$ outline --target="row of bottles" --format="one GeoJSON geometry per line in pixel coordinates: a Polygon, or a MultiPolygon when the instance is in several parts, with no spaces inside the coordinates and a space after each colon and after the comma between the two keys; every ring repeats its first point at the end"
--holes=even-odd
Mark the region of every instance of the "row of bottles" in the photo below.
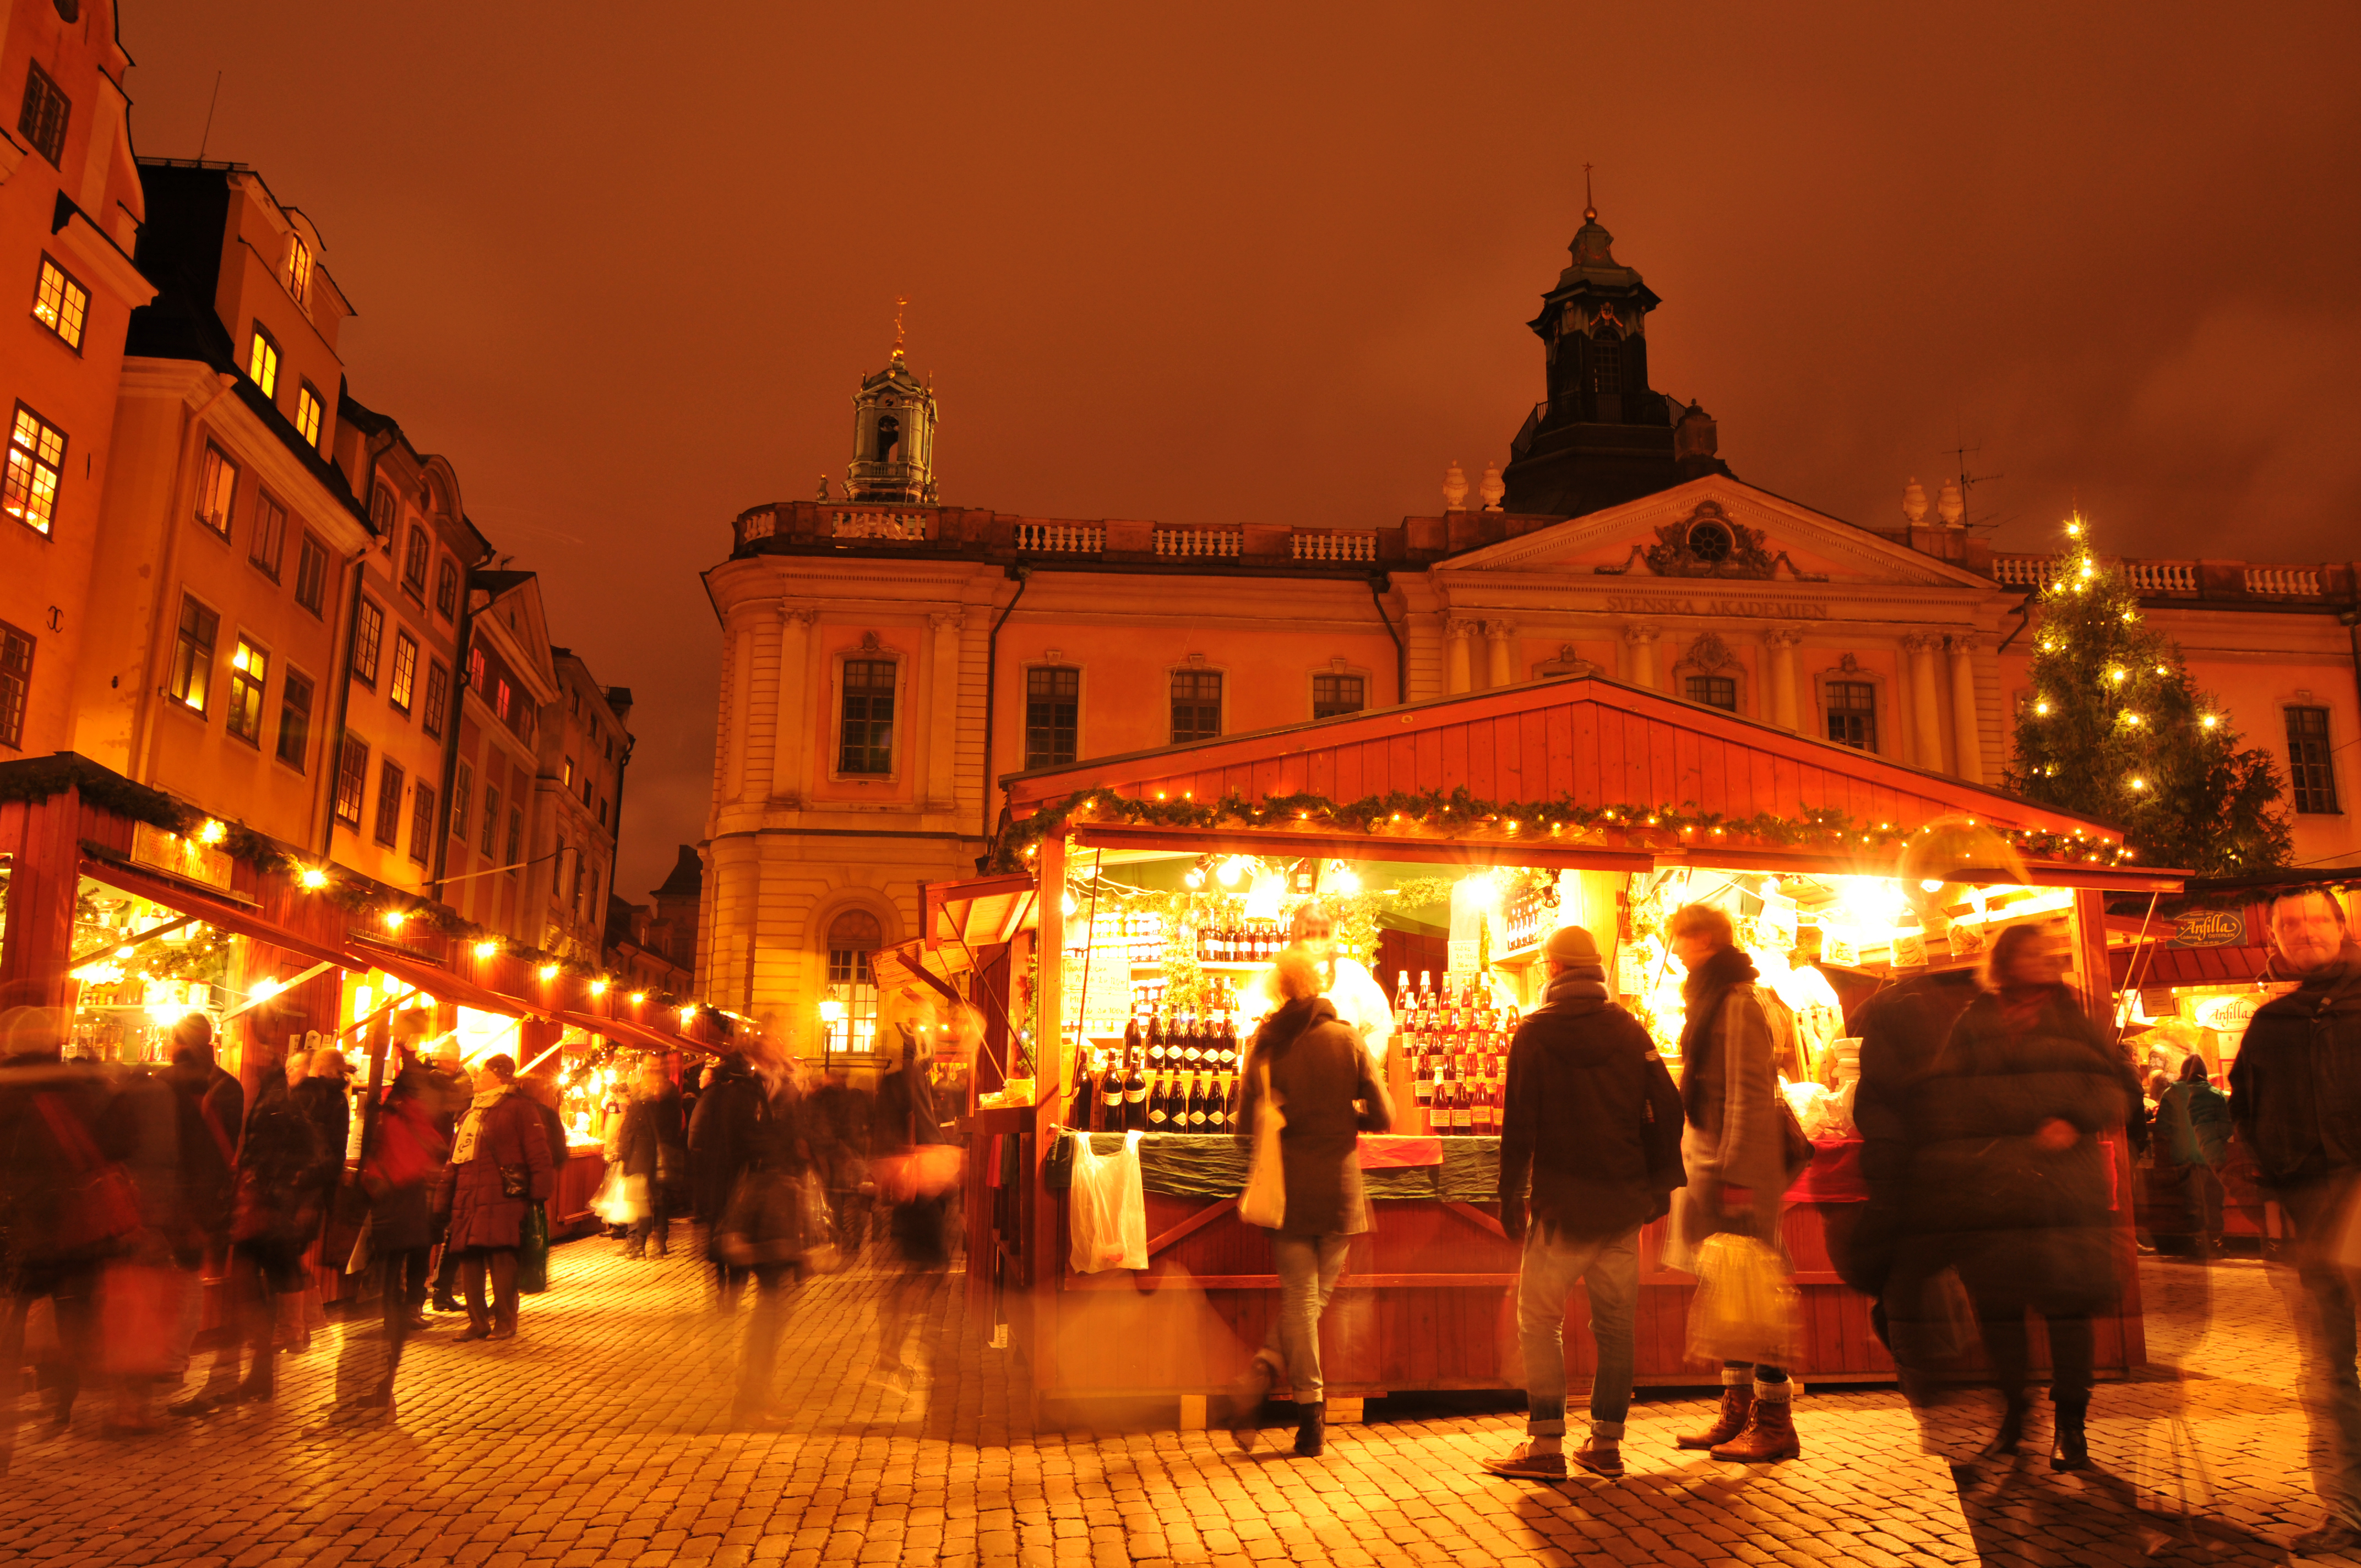
{"type": "Polygon", "coordinates": [[[1431,971],[1422,971],[1415,992],[1405,970],[1398,971],[1396,990],[1397,1031],[1395,1041],[1410,1076],[1412,1098],[1426,1132],[1443,1135],[1498,1136],[1507,1055],[1519,1021],[1516,1008],[1499,1003],[1485,981],[1454,983],[1448,975],[1438,991],[1431,971]]]}
{"type": "Polygon", "coordinates": [[[1206,1134],[1228,1132],[1237,1113],[1238,1080],[1235,1072],[1180,1071],[1146,1072],[1139,1050],[1105,1053],[1104,1064],[1093,1064],[1078,1052],[1077,1087],[1068,1123],[1071,1127],[1094,1132],[1131,1131],[1206,1134]]]}
{"type": "Polygon", "coordinates": [[[1554,892],[1527,888],[1508,898],[1502,909],[1503,938],[1508,949],[1512,952],[1538,946],[1554,929],[1557,909],[1554,892]]]}
{"type": "Polygon", "coordinates": [[[1235,998],[1218,991],[1208,1002],[1228,1005],[1210,1005],[1203,1015],[1187,1010],[1168,1015],[1158,1011],[1147,1011],[1145,1024],[1137,1013],[1126,1026],[1123,1049],[1126,1055],[1138,1055],[1148,1072],[1208,1070],[1235,1072],[1241,1059],[1241,1044],[1235,1023],[1235,998]]]}
{"type": "Polygon", "coordinates": [[[1219,926],[1200,927],[1195,932],[1195,953],[1200,963],[1268,963],[1289,944],[1289,933],[1275,921],[1247,920],[1219,926]]]}
{"type": "Polygon", "coordinates": [[[1413,1093],[1416,1107],[1425,1124],[1424,1131],[1442,1136],[1498,1136],[1500,1133],[1504,1075],[1489,1073],[1463,1076],[1455,1059],[1423,1057],[1414,1065],[1413,1093]]]}

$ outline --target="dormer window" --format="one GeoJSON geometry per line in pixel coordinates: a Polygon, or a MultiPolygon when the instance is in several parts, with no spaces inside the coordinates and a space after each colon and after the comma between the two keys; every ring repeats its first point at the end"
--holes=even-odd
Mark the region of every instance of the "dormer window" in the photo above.
{"type": "Polygon", "coordinates": [[[17,129],[28,144],[54,166],[60,168],[71,108],[70,101],[51,76],[36,62],[28,62],[26,88],[17,129]]]}
{"type": "Polygon", "coordinates": [[[258,323],[254,329],[247,368],[250,378],[264,393],[267,398],[274,398],[280,365],[280,349],[269,334],[258,323]]]}
{"type": "Polygon", "coordinates": [[[308,247],[300,236],[291,236],[287,264],[286,280],[289,291],[299,304],[308,304],[308,290],[312,278],[313,260],[308,247]]]}
{"type": "Polygon", "coordinates": [[[323,404],[319,395],[310,384],[304,383],[299,387],[294,422],[307,443],[316,450],[319,444],[323,420],[323,404]]]}

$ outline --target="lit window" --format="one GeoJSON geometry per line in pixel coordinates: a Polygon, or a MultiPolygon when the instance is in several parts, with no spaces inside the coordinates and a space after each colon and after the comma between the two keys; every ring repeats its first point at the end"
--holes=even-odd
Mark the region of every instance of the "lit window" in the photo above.
{"type": "Polygon", "coordinates": [[[352,660],[352,676],[372,690],[377,688],[379,673],[384,617],[382,609],[364,595],[359,601],[358,621],[356,627],[352,660]]]}
{"type": "Polygon", "coordinates": [[[570,792],[574,787],[576,780],[576,765],[574,760],[569,756],[564,758],[562,763],[562,785],[570,792]]]}
{"type": "Polygon", "coordinates": [[[500,812],[502,793],[497,788],[487,786],[484,795],[484,812],[482,819],[481,849],[484,855],[490,857],[497,853],[499,839],[500,812]]]}
{"type": "Polygon", "coordinates": [[[423,707],[421,722],[426,736],[439,740],[442,736],[447,710],[449,693],[449,671],[437,661],[430,661],[423,707]]]}
{"type": "Polygon", "coordinates": [[[41,323],[71,347],[80,349],[85,328],[89,299],[89,292],[46,254],[41,259],[33,313],[41,323]]]}
{"type": "Polygon", "coordinates": [[[335,802],[335,819],[341,824],[357,832],[361,824],[368,748],[363,740],[347,734],[341,748],[335,802]]]}
{"type": "Polygon", "coordinates": [[[38,63],[30,63],[17,129],[29,145],[55,166],[60,168],[71,104],[56,82],[38,63]]]}
{"type": "Polygon", "coordinates": [[[423,602],[427,581],[431,545],[426,529],[414,523],[409,531],[402,577],[404,588],[423,602]]]}
{"type": "Polygon", "coordinates": [[[291,293],[299,303],[308,303],[308,291],[313,272],[313,259],[307,245],[300,236],[291,236],[286,273],[287,284],[291,293]]]}
{"type": "Polygon", "coordinates": [[[220,448],[208,442],[202,456],[195,499],[195,519],[225,539],[230,537],[232,511],[238,476],[237,466],[220,448]]]}
{"type": "Polygon", "coordinates": [[[459,840],[464,848],[467,836],[467,829],[472,785],[472,771],[470,765],[463,761],[457,764],[452,795],[449,836],[459,840]]]}
{"type": "Polygon", "coordinates": [[[324,614],[328,556],[325,545],[308,531],[301,541],[294,598],[299,605],[317,618],[324,614]]]}
{"type": "Polygon", "coordinates": [[[827,998],[842,1004],[844,1017],[826,1025],[825,1047],[829,1053],[874,1049],[877,996],[869,956],[883,943],[883,934],[877,919],[866,911],[851,910],[836,916],[827,934],[827,998]]]}
{"type": "Polygon", "coordinates": [[[480,694],[485,690],[488,668],[488,660],[482,648],[471,649],[468,658],[468,685],[480,694]]]}
{"type": "Polygon", "coordinates": [[[231,735],[258,747],[269,663],[269,653],[242,635],[237,640],[232,659],[232,680],[225,724],[231,735]]]}
{"type": "Polygon", "coordinates": [[[1687,676],[1686,680],[1686,695],[1688,700],[1732,712],[1737,712],[1736,682],[1733,676],[1687,676]]]}
{"type": "Polygon", "coordinates": [[[1824,688],[1828,740],[1869,751],[1876,751],[1876,693],[1873,682],[1828,681],[1824,688]]]}
{"type": "Polygon", "coordinates": [[[406,715],[411,711],[415,689],[419,645],[405,631],[397,631],[392,667],[389,679],[388,695],[390,705],[406,715]]]}
{"type": "Polygon", "coordinates": [[[0,744],[16,750],[22,747],[24,724],[29,699],[29,681],[36,639],[15,627],[0,621],[0,744]]]}
{"type": "Polygon", "coordinates": [[[169,690],[173,700],[201,714],[205,711],[210,684],[211,662],[217,634],[218,616],[185,594],[176,633],[175,650],[169,690]]]}
{"type": "Polygon", "coordinates": [[[1366,706],[1366,684],[1363,676],[1331,674],[1314,675],[1313,680],[1313,705],[1312,717],[1316,719],[1362,711],[1366,706]]]}
{"type": "Polygon", "coordinates": [[[316,449],[319,444],[323,420],[323,406],[318,394],[307,382],[299,386],[294,423],[308,444],[316,449]]]}
{"type": "Polygon", "coordinates": [[[379,793],[374,825],[374,839],[388,849],[397,845],[406,775],[403,769],[390,758],[381,762],[379,793]]]}
{"type": "Polygon", "coordinates": [[[250,378],[268,398],[274,398],[280,362],[280,350],[269,334],[258,324],[254,330],[247,369],[250,378]]]}
{"type": "Polygon", "coordinates": [[[279,761],[302,773],[307,768],[308,735],[313,692],[312,681],[291,672],[283,678],[281,717],[275,753],[279,761]]]}
{"type": "Polygon", "coordinates": [[[892,773],[895,663],[890,660],[848,659],[844,663],[839,772],[847,774],[885,775],[892,773]]]}
{"type": "Polygon", "coordinates": [[[446,620],[455,619],[457,608],[459,575],[455,562],[446,557],[440,563],[435,593],[435,606],[437,613],[446,620]]]}
{"type": "Polygon", "coordinates": [[[409,850],[410,858],[422,866],[426,865],[435,821],[435,795],[432,788],[422,783],[414,789],[409,850]]]}
{"type": "Polygon", "coordinates": [[[495,710],[498,717],[504,720],[509,718],[511,703],[511,688],[508,681],[503,677],[498,680],[495,700],[495,710]]]}
{"type": "Polygon", "coordinates": [[[65,434],[21,403],[16,404],[7,455],[4,502],[7,514],[46,536],[51,533],[66,444],[65,434]]]}
{"type": "Polygon", "coordinates": [[[1170,694],[1171,741],[1176,744],[1214,738],[1221,733],[1222,673],[1217,671],[1184,670],[1172,672],[1170,694]]]}
{"type": "Polygon", "coordinates": [[[1027,671],[1026,743],[1026,767],[1029,769],[1068,763],[1075,760],[1078,741],[1079,669],[1044,666],[1027,671]]]}
{"type": "Polygon", "coordinates": [[[2338,812],[2327,708],[2318,707],[2290,707],[2286,708],[2291,793],[2295,811],[2301,814],[2334,814],[2338,812]]]}
{"type": "Polygon", "coordinates": [[[285,510],[266,491],[258,496],[254,523],[249,541],[249,560],[276,582],[280,576],[287,516],[285,510]]]}

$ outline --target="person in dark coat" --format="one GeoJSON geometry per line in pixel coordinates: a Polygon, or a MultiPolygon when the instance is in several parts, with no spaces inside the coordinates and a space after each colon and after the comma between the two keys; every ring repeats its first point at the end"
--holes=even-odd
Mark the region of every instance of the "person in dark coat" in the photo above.
{"type": "Polygon", "coordinates": [[[1583,1469],[1612,1478],[1625,1473],[1620,1453],[1635,1368],[1640,1228],[1669,1210],[1669,1193],[1686,1180],[1679,1151],[1682,1108],[1678,1091],[1644,1027],[1608,998],[1605,970],[1590,932],[1568,926],[1553,933],[1543,949],[1549,985],[1543,1003],[1521,1021],[1509,1050],[1499,1151],[1500,1222],[1506,1235],[1522,1243],[1517,1303],[1529,1404],[1527,1441],[1504,1459],[1486,1465],[1493,1474],[1553,1481],[1565,1478],[1565,1373],[1562,1329],[1569,1299],[1577,1282],[1585,1288],[1598,1361],[1589,1400],[1590,1435],[1573,1458],[1583,1469]]]}
{"type": "MultiPolygon", "coordinates": [[[[341,1051],[332,1046],[310,1052],[290,1052],[288,1069],[291,1096],[298,1110],[311,1122],[319,1145],[320,1157],[316,1177],[317,1195],[310,1234],[302,1238],[302,1251],[319,1240],[326,1227],[345,1176],[345,1154],[350,1131],[350,1105],[346,1080],[349,1068],[341,1051]]],[[[309,1350],[311,1343],[310,1326],[299,1311],[288,1341],[291,1349],[309,1350]]]]}
{"type": "Polygon", "coordinates": [[[2268,978],[2297,985],[2256,1010],[2230,1072],[2230,1109],[2239,1142],[2249,1152],[2257,1181],[2294,1222],[2301,1393],[2312,1442],[2313,1483],[2329,1518],[2294,1542],[2298,1552],[2361,1550],[2361,1378],[2356,1377],[2356,1277],[2333,1246],[2361,1172],[2361,945],[2354,941],[2345,907],[2327,888],[2305,888],[2280,894],[2270,906],[2273,957],[2268,978]]]}
{"type": "MultiPolygon", "coordinates": [[[[128,1286],[142,1307],[163,1307],[178,1299],[173,1236],[181,1213],[179,1109],[171,1084],[163,1073],[135,1067],[121,1073],[95,1128],[103,1155],[120,1168],[137,1190],[139,1226],[111,1258],[109,1288],[128,1286]]],[[[106,1427],[110,1434],[126,1436],[161,1430],[153,1411],[156,1394],[165,1380],[178,1381],[170,1321],[128,1313],[131,1332],[117,1321],[104,1356],[115,1376],[115,1409],[106,1427]]]]}
{"type": "MultiPolygon", "coordinates": [[[[950,1266],[952,1205],[957,1193],[961,1157],[944,1124],[929,1075],[931,1054],[920,1052],[917,1035],[906,1022],[896,1025],[901,1040],[900,1055],[881,1079],[870,1129],[872,1167],[880,1171],[880,1190],[887,1203],[890,1280],[880,1306],[876,1377],[890,1387],[907,1389],[934,1358],[929,1349],[915,1364],[906,1353],[911,1321],[926,1321],[928,1299],[950,1266]]],[[[980,1014],[964,1004],[954,1010],[951,1036],[961,1050],[969,1050],[981,1036],[980,1014]]]]}
{"type": "Polygon", "coordinates": [[[204,1277],[210,1265],[225,1265],[235,1198],[236,1146],[245,1121],[245,1093],[237,1079],[216,1065],[212,1022],[202,1014],[191,1014],[173,1026],[171,1064],[164,1075],[173,1093],[178,1113],[181,1216],[170,1235],[181,1295],[171,1357],[173,1366],[186,1369],[203,1318],[204,1277]]]}
{"type": "Polygon", "coordinates": [[[679,1094],[661,1067],[652,1062],[641,1068],[619,1138],[618,1157],[626,1178],[643,1179],[647,1195],[645,1206],[631,1224],[623,1256],[643,1258],[653,1237],[656,1256],[668,1256],[671,1188],[679,1179],[686,1154],[686,1133],[679,1094]]]}
{"type": "MultiPolygon", "coordinates": [[[[809,1146],[804,1135],[803,1102],[792,1064],[757,1042],[761,1063],[751,1078],[754,1116],[739,1129],[735,1167],[727,1173],[730,1191],[712,1243],[719,1255],[751,1274],[756,1288],[755,1305],[741,1344],[739,1384],[731,1412],[732,1426],[744,1430],[779,1430],[788,1418],[773,1405],[777,1351],[792,1308],[792,1294],[800,1277],[800,1263],[807,1243],[801,1213],[801,1185],[809,1168],[809,1146]]],[[[709,1102],[722,1086],[709,1085],[704,1098],[709,1102]]]]}
{"type": "Polygon", "coordinates": [[[743,1266],[730,1262],[716,1249],[717,1230],[738,1177],[753,1160],[768,1094],[747,1058],[733,1052],[717,1062],[707,1080],[687,1131],[693,1221],[705,1238],[706,1255],[716,1270],[717,1304],[725,1311],[732,1308],[747,1274],[743,1266]]]}
{"type": "Polygon", "coordinates": [[[1245,1064],[1237,1135],[1250,1151],[1265,1089],[1287,1118],[1279,1141],[1285,1201],[1282,1225],[1268,1232],[1281,1299],[1268,1337],[1231,1396],[1231,1431],[1243,1449],[1254,1442],[1254,1419],[1282,1364],[1288,1371],[1300,1411],[1295,1453],[1316,1457],[1324,1446],[1324,1387],[1320,1358],[1319,1325],[1355,1236],[1371,1228],[1358,1163],[1358,1133],[1385,1131],[1391,1125],[1393,1105],[1358,1033],[1339,1020],[1334,1004],[1321,994],[1320,970],[1303,949],[1290,948],[1272,965],[1281,1005],[1257,1030],[1245,1064]]]}
{"type": "Polygon", "coordinates": [[[96,1317],[99,1270],[126,1234],[93,1205],[79,1200],[87,1181],[105,1163],[94,1133],[106,1103],[105,1085],[91,1068],[61,1059],[62,1013],[42,1007],[16,1007],[0,1014],[0,1276],[7,1288],[0,1302],[0,1472],[5,1472],[13,1449],[26,1320],[34,1302],[51,1299],[60,1343],[52,1420],[60,1431],[70,1423],[84,1372],[94,1369],[98,1348],[96,1317]]]}
{"type": "MultiPolygon", "coordinates": [[[[471,1104],[476,1087],[456,1038],[447,1036],[439,1045],[439,1056],[430,1052],[426,1065],[426,1081],[433,1092],[433,1110],[436,1129],[447,1149],[456,1138],[458,1121],[471,1104]]],[[[464,1310],[454,1293],[457,1287],[461,1258],[458,1251],[445,1244],[432,1285],[432,1304],[436,1311],[457,1312],[464,1310]]],[[[438,1226],[448,1218],[446,1210],[438,1216],[438,1226]]]]}
{"type": "Polygon", "coordinates": [[[848,1262],[857,1255],[868,1232],[868,1208],[861,1189],[866,1180],[872,1111],[869,1094],[851,1085],[842,1068],[829,1069],[821,1087],[808,1098],[807,1122],[815,1166],[829,1197],[838,1243],[848,1262]]]}
{"type": "Polygon", "coordinates": [[[461,1338],[506,1340],[515,1336],[517,1322],[517,1266],[527,1206],[545,1201],[552,1191],[553,1167],[542,1120],[532,1102],[514,1089],[515,1062],[501,1053],[487,1058],[481,1066],[489,1086],[479,1091],[460,1120],[436,1205],[450,1217],[445,1245],[458,1255],[470,1326],[461,1338]],[[488,1311],[485,1294],[489,1277],[493,1304],[488,1311]]]}
{"type": "MultiPolygon", "coordinates": [[[[265,1059],[265,1074],[248,1111],[239,1149],[232,1223],[229,1288],[234,1336],[221,1347],[203,1390],[172,1409],[175,1414],[199,1416],[242,1400],[270,1400],[275,1395],[274,1339],[281,1324],[301,1321],[303,1253],[319,1228],[324,1157],[318,1131],[291,1093],[281,1062],[265,1059]],[[238,1376],[242,1351],[249,1365],[243,1382],[238,1376]]],[[[257,1034],[252,1048],[267,1051],[266,1036],[257,1034]]]]}
{"type": "Polygon", "coordinates": [[[2204,1059],[2194,1052],[2183,1061],[2178,1079],[2167,1087],[2158,1103],[2157,1128],[2162,1140],[2161,1157],[2180,1172],[2200,1259],[2210,1261],[2219,1255],[2224,1193],[2219,1172],[2225,1160],[2232,1126],[2228,1098],[2213,1086],[2204,1059]]]}
{"type": "Polygon", "coordinates": [[[2092,1314],[2109,1303],[2115,1288],[2108,1151],[2101,1135],[2123,1129],[2128,1102],[2138,1091],[2128,1062],[2102,1037],[2076,993],[2062,982],[2065,957],[2058,938],[2034,924],[2018,924],[1998,934],[1988,955],[1987,989],[1960,1014],[1940,1053],[1911,1094],[1905,1124],[1915,1147],[1906,1223],[1913,1272],[1930,1277],[1946,1266],[1955,1267],[1971,1302],[2005,1407],[2001,1429],[1987,1453],[2014,1454],[2028,1411],[2026,1312],[2043,1314],[2051,1352],[2059,1470],[2086,1465],[2085,1422],[2092,1384],[2092,1314]]]}

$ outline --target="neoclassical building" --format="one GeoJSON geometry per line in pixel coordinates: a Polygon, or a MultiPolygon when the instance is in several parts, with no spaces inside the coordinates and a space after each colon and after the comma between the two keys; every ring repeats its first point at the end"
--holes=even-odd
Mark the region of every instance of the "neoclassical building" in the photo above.
{"type": "MultiPolygon", "coordinates": [[[[1997,784],[2024,683],[2026,612],[2053,558],[1993,553],[1966,529],[1955,484],[1930,501],[1914,478],[1892,519],[1849,522],[1741,482],[1720,459],[1712,419],[1650,388],[1645,341],[1656,299],[1589,212],[1532,327],[1544,345],[1546,396],[1476,487],[1453,465],[1436,513],[1345,529],[1033,518],[938,503],[933,453],[938,405],[900,346],[855,397],[854,454],[839,494],[752,508],[734,520],[730,557],[704,575],[724,636],[717,763],[706,836],[697,983],[717,1003],[763,1017],[808,1053],[867,1047],[866,951],[916,935],[922,884],[972,872],[1002,811],[998,780],[1016,772],[1570,674],[1598,673],[1931,771],[1997,784]],[[847,1017],[823,1026],[818,1003],[832,997],[847,1017]]],[[[2351,565],[2141,560],[2131,563],[2150,610],[2251,743],[2273,749],[2290,782],[2298,861],[2351,864],[2361,850],[2336,751],[2361,731],[2351,565]]]]}

